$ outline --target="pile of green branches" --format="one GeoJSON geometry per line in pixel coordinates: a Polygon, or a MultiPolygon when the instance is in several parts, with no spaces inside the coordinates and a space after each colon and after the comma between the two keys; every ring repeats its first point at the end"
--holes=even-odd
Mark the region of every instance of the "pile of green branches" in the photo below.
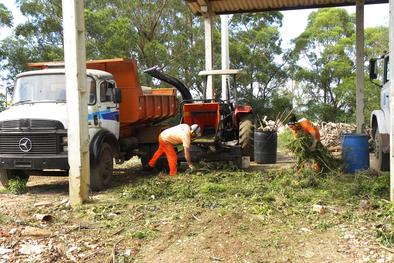
{"type": "Polygon", "coordinates": [[[317,144],[315,150],[312,150],[311,147],[313,140],[311,136],[307,134],[303,133],[299,133],[297,137],[290,141],[286,146],[294,155],[297,168],[303,168],[307,164],[317,163],[321,168],[321,172],[325,172],[337,170],[337,169],[342,167],[342,162],[338,159],[333,156],[319,141],[317,144]]]}

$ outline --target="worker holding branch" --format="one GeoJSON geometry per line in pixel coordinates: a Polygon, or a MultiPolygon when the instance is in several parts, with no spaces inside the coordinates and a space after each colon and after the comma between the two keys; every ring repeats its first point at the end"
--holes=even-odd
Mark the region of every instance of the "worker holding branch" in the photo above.
{"type": "Polygon", "coordinates": [[[179,125],[166,129],[160,133],[159,138],[159,147],[149,162],[149,167],[154,168],[157,161],[163,153],[166,155],[168,162],[170,170],[170,176],[176,175],[177,171],[177,155],[173,147],[181,143],[183,146],[185,158],[190,169],[194,169],[191,160],[190,152],[190,148],[191,140],[197,137],[201,136],[200,128],[196,123],[190,126],[187,124],[179,124],[179,125]]]}
{"type": "Polygon", "coordinates": [[[315,126],[308,120],[305,118],[303,118],[297,121],[296,115],[292,114],[289,119],[288,123],[288,127],[292,130],[293,137],[297,138],[301,132],[310,135],[312,138],[312,145],[308,148],[312,151],[315,151],[316,149],[317,144],[320,140],[320,133],[319,129],[315,126]]]}
{"type": "Polygon", "coordinates": [[[312,169],[318,172],[322,171],[319,157],[319,153],[316,149],[317,145],[320,140],[320,132],[318,128],[305,118],[298,120],[294,114],[289,117],[288,126],[292,132],[294,140],[289,146],[295,155],[297,168],[298,171],[303,170],[306,164],[310,163],[312,169]]]}

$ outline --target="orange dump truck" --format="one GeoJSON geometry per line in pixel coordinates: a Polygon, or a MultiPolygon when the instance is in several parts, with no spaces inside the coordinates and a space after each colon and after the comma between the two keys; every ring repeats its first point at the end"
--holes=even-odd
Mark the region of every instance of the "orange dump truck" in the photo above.
{"type": "MultiPolygon", "coordinates": [[[[156,148],[158,134],[166,126],[159,123],[176,115],[178,107],[175,88],[153,89],[141,86],[139,81],[136,61],[128,59],[112,59],[107,60],[88,61],[86,84],[88,96],[88,118],[90,145],[90,159],[91,167],[90,186],[92,190],[99,190],[111,183],[113,168],[113,159],[120,163],[136,155],[140,156],[144,166],[156,148]]],[[[28,71],[17,75],[12,103],[8,109],[0,113],[0,182],[6,186],[9,180],[16,177],[27,178],[33,173],[45,174],[49,169],[53,175],[53,169],[67,172],[69,168],[67,157],[67,131],[68,127],[67,114],[65,71],[63,63],[51,62],[47,63],[33,63],[29,66],[39,70],[28,71]]]]}

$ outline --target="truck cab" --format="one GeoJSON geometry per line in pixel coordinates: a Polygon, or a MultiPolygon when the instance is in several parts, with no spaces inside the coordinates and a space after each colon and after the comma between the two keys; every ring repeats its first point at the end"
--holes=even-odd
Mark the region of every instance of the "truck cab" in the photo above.
{"type": "Polygon", "coordinates": [[[390,89],[389,60],[389,54],[386,54],[377,59],[370,59],[369,74],[371,81],[379,79],[380,84],[376,84],[381,87],[380,98],[380,109],[375,110],[371,113],[370,124],[372,131],[372,136],[374,144],[374,157],[376,160],[378,165],[378,169],[382,171],[389,171],[390,167],[390,89]]]}
{"type": "MultiPolygon", "coordinates": [[[[147,163],[157,146],[157,138],[159,133],[164,127],[160,122],[176,115],[178,105],[175,90],[171,88],[154,90],[149,88],[143,89],[139,82],[136,61],[129,59],[111,59],[87,62],[86,79],[86,89],[88,100],[88,124],[90,163],[90,189],[95,190],[100,190],[109,185],[112,179],[114,159],[118,164],[136,155],[141,157],[142,163],[147,163]]],[[[11,105],[4,111],[0,113],[0,181],[4,186],[8,186],[8,181],[17,177],[27,180],[30,174],[49,175],[68,175],[69,166],[68,161],[68,141],[67,132],[69,128],[67,108],[67,101],[74,98],[66,98],[66,81],[63,63],[49,62],[31,64],[30,66],[38,69],[17,74],[11,105]]]]}
{"type": "MultiPolygon", "coordinates": [[[[67,153],[67,132],[68,126],[67,115],[65,73],[64,68],[48,69],[25,72],[17,75],[11,107],[0,113],[0,177],[6,186],[9,179],[17,177],[28,178],[28,174],[33,171],[39,171],[53,169],[66,171],[69,169],[67,153]]],[[[118,101],[115,95],[119,93],[112,75],[106,72],[97,70],[87,70],[86,86],[88,93],[88,115],[89,137],[93,138],[97,132],[104,129],[112,134],[115,138],[119,138],[119,122],[118,101]]]]}

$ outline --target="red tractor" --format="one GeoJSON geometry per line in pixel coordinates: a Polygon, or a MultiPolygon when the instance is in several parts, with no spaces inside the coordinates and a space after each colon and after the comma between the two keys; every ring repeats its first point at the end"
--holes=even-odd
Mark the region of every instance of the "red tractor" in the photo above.
{"type": "MultiPolygon", "coordinates": [[[[254,116],[251,106],[247,105],[238,105],[235,86],[232,90],[228,89],[227,94],[228,99],[193,99],[189,90],[182,82],[162,72],[156,67],[146,70],[145,72],[158,79],[168,83],[178,89],[182,96],[181,109],[181,123],[185,123],[191,125],[195,123],[200,126],[202,136],[193,141],[191,149],[192,154],[192,159],[196,160],[213,161],[233,161],[237,166],[241,166],[242,156],[249,156],[252,160],[254,156],[254,116]]],[[[211,71],[203,71],[198,75],[233,75],[235,81],[235,75],[241,72],[238,70],[215,70],[211,71]]]]}

